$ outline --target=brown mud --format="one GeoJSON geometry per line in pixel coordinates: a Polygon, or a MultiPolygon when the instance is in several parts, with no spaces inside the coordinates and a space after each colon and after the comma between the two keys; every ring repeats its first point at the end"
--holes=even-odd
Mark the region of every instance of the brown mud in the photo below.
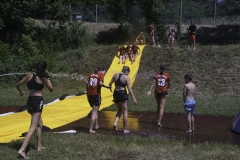
{"type": "MultiPolygon", "coordinates": [[[[218,142],[234,144],[240,145],[240,135],[236,134],[231,131],[231,125],[233,118],[229,117],[225,117],[203,116],[195,115],[195,129],[193,133],[186,133],[187,128],[186,115],[182,114],[164,113],[162,121],[162,127],[158,127],[156,123],[157,118],[156,113],[148,112],[130,112],[128,115],[128,129],[130,133],[126,135],[138,135],[144,137],[150,137],[170,139],[181,140],[187,141],[193,143],[214,142],[218,142]]],[[[118,132],[113,130],[113,123],[115,118],[116,112],[114,111],[99,111],[99,118],[98,122],[100,127],[96,130],[98,134],[104,134],[113,135],[124,136],[123,129],[122,116],[118,123],[118,132]]],[[[78,133],[83,132],[88,133],[89,130],[90,118],[88,117],[83,118],[68,124],[51,130],[51,132],[61,132],[65,131],[74,130],[78,133]]],[[[4,113],[17,111],[21,107],[0,107],[0,114],[4,113]]]]}

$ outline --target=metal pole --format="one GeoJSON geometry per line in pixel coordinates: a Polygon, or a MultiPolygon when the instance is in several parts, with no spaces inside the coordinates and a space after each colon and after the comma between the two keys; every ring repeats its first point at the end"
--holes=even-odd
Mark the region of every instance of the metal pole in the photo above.
{"type": "Polygon", "coordinates": [[[97,22],[97,3],[96,5],[96,24],[97,22]]]}
{"type": "Polygon", "coordinates": [[[72,21],[72,17],[71,8],[71,3],[69,7],[70,11],[70,21],[72,21]]]}
{"type": "Polygon", "coordinates": [[[215,0],[215,4],[214,15],[214,24],[215,26],[216,14],[216,6],[217,0],[215,0]]]}
{"type": "Polygon", "coordinates": [[[180,23],[181,25],[182,17],[182,0],[181,0],[180,5],[180,23]]]}

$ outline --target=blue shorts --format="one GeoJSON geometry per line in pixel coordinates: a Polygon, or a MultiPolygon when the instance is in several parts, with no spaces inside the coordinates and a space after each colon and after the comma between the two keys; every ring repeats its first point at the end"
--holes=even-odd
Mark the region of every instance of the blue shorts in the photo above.
{"type": "Polygon", "coordinates": [[[184,107],[187,112],[191,112],[191,114],[194,114],[195,109],[196,105],[196,101],[194,99],[188,100],[189,99],[185,100],[184,105],[184,107]]]}

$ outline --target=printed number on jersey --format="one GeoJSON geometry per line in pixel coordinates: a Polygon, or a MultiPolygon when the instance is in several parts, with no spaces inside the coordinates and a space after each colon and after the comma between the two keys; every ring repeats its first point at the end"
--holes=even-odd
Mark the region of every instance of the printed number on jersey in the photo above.
{"type": "Polygon", "coordinates": [[[165,86],[165,81],[167,80],[163,79],[158,79],[157,82],[158,80],[157,85],[160,86],[165,86]]]}
{"type": "Polygon", "coordinates": [[[97,86],[97,78],[90,78],[89,84],[91,85],[89,86],[97,86]]]}

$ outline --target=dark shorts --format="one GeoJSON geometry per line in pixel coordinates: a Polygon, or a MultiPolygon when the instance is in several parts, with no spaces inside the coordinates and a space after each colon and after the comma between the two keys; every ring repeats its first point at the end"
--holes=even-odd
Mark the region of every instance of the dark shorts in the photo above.
{"type": "Polygon", "coordinates": [[[115,103],[123,102],[127,100],[128,100],[128,95],[126,91],[127,90],[114,90],[113,98],[115,103]]]}
{"type": "Polygon", "coordinates": [[[100,106],[101,104],[101,97],[97,94],[93,95],[87,95],[88,101],[91,107],[93,107],[93,105],[96,106],[100,106]]]}
{"type": "Polygon", "coordinates": [[[166,91],[164,92],[155,93],[155,97],[159,97],[163,95],[168,95],[168,92],[166,91]]]}
{"type": "Polygon", "coordinates": [[[27,102],[27,107],[28,111],[30,114],[40,112],[41,114],[43,107],[44,103],[43,101],[43,97],[41,96],[29,96],[27,102]]]}

